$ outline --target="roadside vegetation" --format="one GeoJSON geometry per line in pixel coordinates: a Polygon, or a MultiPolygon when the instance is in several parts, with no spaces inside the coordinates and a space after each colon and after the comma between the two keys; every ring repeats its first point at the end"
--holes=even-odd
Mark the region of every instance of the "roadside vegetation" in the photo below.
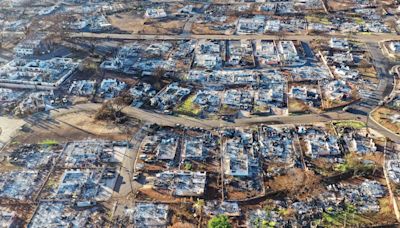
{"type": "Polygon", "coordinates": [[[208,223],[208,228],[230,228],[234,227],[230,224],[228,217],[224,215],[217,215],[210,219],[208,223]]]}
{"type": "Polygon", "coordinates": [[[361,129],[366,127],[366,124],[364,122],[351,120],[346,120],[344,121],[337,121],[333,122],[333,125],[336,127],[346,128],[361,129]]]}
{"type": "Polygon", "coordinates": [[[201,111],[201,107],[198,105],[194,103],[195,97],[193,94],[192,96],[188,97],[177,109],[178,113],[191,116],[196,116],[200,115],[201,111]]]}
{"type": "Polygon", "coordinates": [[[58,145],[59,143],[59,142],[53,139],[46,139],[42,141],[38,144],[45,146],[51,146],[58,145]]]}

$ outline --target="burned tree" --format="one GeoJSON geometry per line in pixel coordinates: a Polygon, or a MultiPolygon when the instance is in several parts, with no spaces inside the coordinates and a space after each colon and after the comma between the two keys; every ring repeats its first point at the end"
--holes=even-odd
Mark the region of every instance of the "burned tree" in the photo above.
{"type": "Polygon", "coordinates": [[[116,123],[124,123],[127,119],[127,118],[122,111],[125,108],[131,104],[133,100],[133,97],[128,93],[130,92],[126,91],[122,93],[119,96],[112,100],[104,102],[100,109],[99,109],[95,115],[95,119],[98,120],[114,121],[116,123]]]}

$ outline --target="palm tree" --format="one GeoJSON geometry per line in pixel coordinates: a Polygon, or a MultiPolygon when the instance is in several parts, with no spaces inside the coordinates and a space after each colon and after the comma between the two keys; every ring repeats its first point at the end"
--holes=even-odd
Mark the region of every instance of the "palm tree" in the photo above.
{"type": "Polygon", "coordinates": [[[201,227],[202,217],[203,208],[205,204],[205,201],[202,199],[197,199],[193,206],[193,208],[195,211],[195,216],[199,215],[198,223],[198,227],[200,228],[201,227]]]}
{"type": "Polygon", "coordinates": [[[201,215],[203,210],[204,204],[205,206],[205,201],[202,199],[197,199],[197,200],[193,206],[193,207],[195,210],[197,214],[201,215]]]}

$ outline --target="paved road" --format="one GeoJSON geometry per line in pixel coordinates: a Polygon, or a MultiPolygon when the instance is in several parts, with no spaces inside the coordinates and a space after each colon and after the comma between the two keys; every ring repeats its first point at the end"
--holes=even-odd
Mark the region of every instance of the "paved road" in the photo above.
{"type": "Polygon", "coordinates": [[[372,91],[365,91],[365,95],[362,97],[362,101],[358,102],[350,107],[369,113],[376,107],[378,106],[380,102],[384,100],[388,95],[390,95],[393,90],[394,84],[394,79],[393,75],[389,73],[389,69],[390,69],[396,64],[393,62],[391,60],[384,56],[382,51],[378,43],[374,42],[367,42],[366,46],[372,57],[372,62],[375,67],[377,72],[377,76],[380,80],[378,85],[376,89],[372,91]]]}
{"type": "Polygon", "coordinates": [[[334,33],[321,35],[310,35],[288,34],[281,36],[276,35],[256,34],[232,35],[219,35],[199,34],[201,35],[183,33],[185,34],[167,35],[157,35],[135,34],[123,34],[103,33],[99,33],[82,32],[78,33],[69,33],[70,38],[83,38],[106,39],[135,40],[176,40],[199,39],[229,40],[244,39],[253,39],[276,40],[282,39],[289,40],[298,40],[309,41],[317,39],[329,39],[332,37],[339,37],[348,38],[362,42],[378,42],[388,40],[399,39],[399,36],[396,34],[374,34],[368,35],[364,34],[354,35],[346,35],[338,33],[334,33]]]}
{"type": "Polygon", "coordinates": [[[378,87],[378,91],[382,93],[382,98],[387,96],[392,92],[393,88],[393,84],[394,82],[393,77],[389,72],[390,69],[396,64],[390,60],[390,59],[383,55],[382,49],[379,45],[379,43],[373,42],[368,42],[367,46],[372,56],[373,63],[375,66],[377,70],[378,75],[380,78],[382,83],[381,83],[379,89],[378,87]]]}
{"type": "MultiPolygon", "coordinates": [[[[109,39],[132,40],[175,40],[198,39],[218,39],[222,40],[237,39],[259,39],[274,40],[281,39],[310,41],[316,39],[329,39],[332,37],[342,37],[360,41],[366,43],[373,57],[375,65],[382,80],[371,98],[365,100],[352,106],[368,113],[378,105],[379,101],[390,93],[393,87],[393,78],[388,72],[391,63],[383,55],[377,42],[393,39],[399,39],[398,34],[372,34],[346,35],[335,33],[320,35],[294,35],[288,34],[283,36],[259,34],[249,35],[196,35],[185,32],[177,35],[155,35],[131,34],[85,33],[69,33],[69,37],[76,38],[109,39]]],[[[149,122],[172,126],[178,124],[195,127],[210,128],[224,127],[245,126],[262,123],[273,124],[301,124],[346,119],[361,119],[366,120],[366,117],[342,112],[331,112],[318,115],[287,116],[255,117],[237,120],[235,123],[230,123],[220,120],[199,120],[186,117],[170,116],[133,108],[130,107],[124,110],[130,116],[144,121],[149,122]]],[[[395,135],[378,125],[371,123],[371,126],[396,142],[400,142],[399,136],[395,135]]],[[[86,104],[92,106],[98,104],[86,104]]]]}
{"type": "Polygon", "coordinates": [[[126,154],[124,156],[121,166],[120,175],[122,183],[120,187],[119,192],[114,196],[121,197],[125,197],[131,194],[135,194],[140,187],[140,184],[132,180],[134,169],[135,162],[140,144],[146,135],[146,131],[141,127],[132,137],[129,142],[132,146],[131,148],[127,148],[126,154]]]}
{"type": "MultiPolygon", "coordinates": [[[[206,129],[210,129],[222,127],[238,127],[249,126],[259,124],[268,124],[272,125],[281,124],[309,124],[319,122],[327,122],[335,120],[358,120],[366,122],[367,121],[367,117],[363,115],[358,115],[341,111],[334,111],[321,114],[313,114],[294,116],[267,116],[263,117],[255,116],[248,118],[239,119],[234,123],[227,122],[222,120],[201,120],[183,116],[178,116],[166,115],[132,107],[126,107],[123,111],[129,116],[140,120],[144,122],[155,123],[164,126],[174,126],[177,124],[190,127],[198,127],[206,129]]],[[[59,110],[53,116],[56,120],[58,116],[68,112],[83,111],[93,111],[99,109],[102,104],[92,103],[85,104],[79,104],[69,109],[59,110]]],[[[376,130],[385,136],[396,142],[400,142],[400,136],[394,134],[382,127],[370,121],[368,121],[370,127],[376,130]]]]}
{"type": "MultiPolygon", "coordinates": [[[[242,127],[260,124],[268,124],[272,125],[283,124],[310,124],[318,122],[327,122],[337,120],[359,120],[367,123],[367,117],[362,115],[358,115],[346,112],[340,111],[329,112],[321,114],[313,114],[294,116],[271,116],[263,117],[253,116],[249,118],[237,119],[234,124],[221,120],[199,120],[183,116],[182,117],[165,115],[151,112],[149,111],[129,107],[124,110],[129,116],[148,122],[155,123],[162,125],[173,126],[177,124],[192,127],[199,127],[208,129],[222,127],[242,127]]],[[[396,142],[400,143],[400,136],[396,135],[379,125],[371,121],[368,121],[369,127],[379,132],[384,136],[396,142]]]]}

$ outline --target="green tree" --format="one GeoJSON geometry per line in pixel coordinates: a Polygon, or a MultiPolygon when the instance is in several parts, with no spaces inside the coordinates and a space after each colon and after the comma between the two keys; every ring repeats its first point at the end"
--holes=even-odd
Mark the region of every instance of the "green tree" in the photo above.
{"type": "Polygon", "coordinates": [[[187,170],[192,170],[192,164],[188,162],[184,164],[184,169],[187,170]]]}
{"type": "Polygon", "coordinates": [[[218,215],[209,220],[208,224],[208,228],[232,228],[232,226],[229,222],[229,220],[227,216],[223,215],[218,215]]]}

